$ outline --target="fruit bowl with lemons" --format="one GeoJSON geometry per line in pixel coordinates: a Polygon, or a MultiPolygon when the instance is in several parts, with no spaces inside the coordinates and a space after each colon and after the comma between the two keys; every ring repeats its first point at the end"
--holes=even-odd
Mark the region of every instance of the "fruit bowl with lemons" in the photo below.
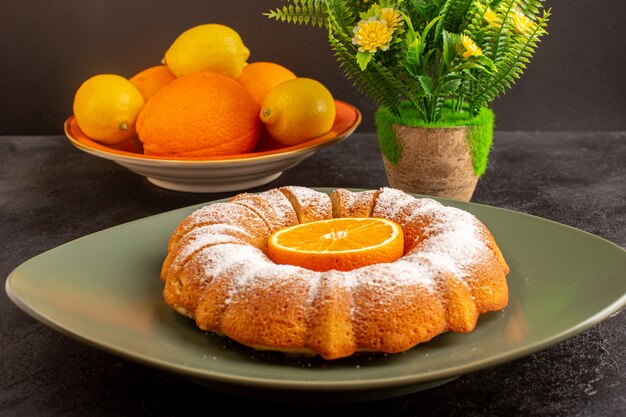
{"type": "Polygon", "coordinates": [[[73,115],[65,121],[65,133],[73,145],[90,154],[113,161],[145,177],[152,183],[163,188],[187,192],[217,192],[241,190],[265,184],[279,177],[283,171],[296,165],[323,147],[339,142],[349,136],[361,122],[361,114],[354,106],[335,99],[327,88],[317,80],[297,76],[284,66],[270,62],[247,63],[250,53],[238,34],[229,27],[218,24],[203,24],[183,32],[166,51],[161,65],[152,66],[129,78],[114,74],[99,74],[88,79],[76,91],[73,106],[73,115]]]}

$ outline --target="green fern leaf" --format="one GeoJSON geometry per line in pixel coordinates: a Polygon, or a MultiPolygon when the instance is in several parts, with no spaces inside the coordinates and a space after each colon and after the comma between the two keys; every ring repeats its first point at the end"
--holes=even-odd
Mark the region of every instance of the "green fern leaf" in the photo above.
{"type": "MultiPolygon", "coordinates": [[[[496,71],[492,73],[482,73],[478,76],[478,80],[473,86],[469,99],[471,112],[475,114],[483,106],[496,98],[519,79],[530,60],[542,36],[546,34],[546,28],[551,12],[547,10],[534,24],[533,30],[525,35],[509,36],[507,42],[499,41],[499,50],[494,57],[496,71]]],[[[503,0],[501,4],[507,7],[508,0],[503,0]]],[[[527,0],[536,4],[540,3],[539,0],[527,0]]]]}
{"type": "Polygon", "coordinates": [[[322,0],[293,0],[293,4],[292,4],[264,13],[268,18],[283,22],[312,25],[321,27],[326,24],[328,16],[325,6],[326,1],[322,0]]]}
{"type": "Polygon", "coordinates": [[[335,26],[341,28],[341,31],[348,32],[355,22],[355,17],[352,11],[345,1],[341,0],[328,0],[325,2],[327,8],[326,12],[334,21],[335,26]]]}

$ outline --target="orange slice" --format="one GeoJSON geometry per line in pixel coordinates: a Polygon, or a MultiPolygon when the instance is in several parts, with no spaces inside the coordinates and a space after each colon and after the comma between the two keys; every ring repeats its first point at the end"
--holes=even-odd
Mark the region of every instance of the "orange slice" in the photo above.
{"type": "Polygon", "coordinates": [[[337,270],[346,271],[373,264],[391,262],[403,256],[404,238],[401,226],[390,220],[379,218],[338,218],[301,224],[277,231],[270,238],[268,243],[269,257],[276,263],[294,265],[317,271],[337,270]]]}

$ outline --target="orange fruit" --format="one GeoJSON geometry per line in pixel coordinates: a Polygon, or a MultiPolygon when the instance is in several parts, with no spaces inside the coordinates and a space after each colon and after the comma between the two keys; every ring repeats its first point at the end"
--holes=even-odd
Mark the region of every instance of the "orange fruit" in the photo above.
{"type": "Polygon", "coordinates": [[[146,101],[154,95],[159,90],[164,86],[175,79],[176,77],[169,69],[166,65],[158,65],[146,69],[138,73],[129,79],[141,93],[146,101]]]}
{"type": "Polygon", "coordinates": [[[198,72],[179,77],[162,88],[146,103],[137,120],[137,132],[144,147],[145,154],[162,156],[205,157],[240,154],[252,151],[258,140],[260,128],[259,107],[249,92],[242,85],[232,78],[217,73],[207,72],[198,72]]]}
{"type": "Polygon", "coordinates": [[[327,271],[333,269],[346,271],[372,264],[391,262],[397,259],[403,255],[404,242],[403,232],[401,226],[394,222],[387,219],[377,218],[337,218],[301,224],[277,231],[270,238],[268,244],[269,257],[276,263],[294,265],[317,271],[327,271]]]}
{"type": "Polygon", "coordinates": [[[288,69],[278,64],[270,62],[256,62],[245,66],[238,80],[248,89],[260,106],[271,89],[284,81],[296,78],[296,75],[288,69]]]}

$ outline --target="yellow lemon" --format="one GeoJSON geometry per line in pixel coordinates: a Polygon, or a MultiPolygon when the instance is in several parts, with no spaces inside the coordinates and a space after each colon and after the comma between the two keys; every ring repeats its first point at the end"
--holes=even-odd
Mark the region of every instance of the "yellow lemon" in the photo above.
{"type": "Polygon", "coordinates": [[[205,24],[191,28],[184,32],[177,38],[166,52],[164,62],[177,77],[194,72],[208,71],[215,72],[237,79],[240,75],[250,54],[249,50],[243,43],[238,33],[229,27],[218,24],[205,24]]]}
{"type": "Polygon", "coordinates": [[[101,74],[90,78],[81,85],[74,96],[73,110],[76,121],[81,130],[89,137],[104,144],[112,145],[121,143],[135,136],[135,123],[139,113],[144,105],[144,98],[138,89],[128,80],[122,76],[111,74],[101,74]]]}
{"type": "Polygon", "coordinates": [[[318,81],[307,78],[298,78],[282,82],[270,90],[262,104],[260,117],[272,138],[285,145],[294,145],[322,135],[330,131],[334,122],[336,111],[334,100],[328,89],[318,81]]]}

